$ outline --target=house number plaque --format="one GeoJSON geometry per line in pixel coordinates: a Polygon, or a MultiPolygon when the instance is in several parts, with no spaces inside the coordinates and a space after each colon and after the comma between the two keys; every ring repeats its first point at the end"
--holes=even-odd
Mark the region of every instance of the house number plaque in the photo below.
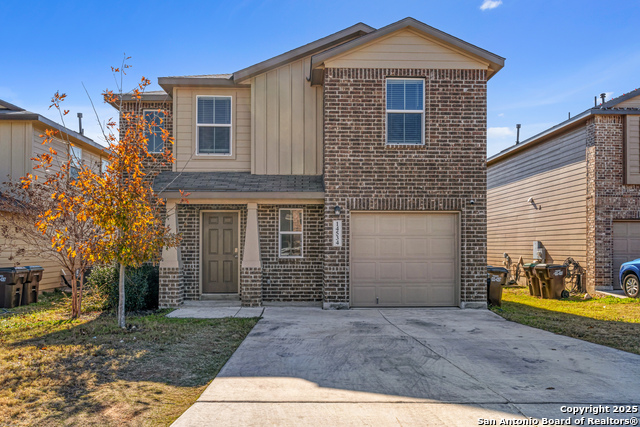
{"type": "Polygon", "coordinates": [[[336,247],[342,246],[342,220],[333,220],[333,246],[336,247]]]}

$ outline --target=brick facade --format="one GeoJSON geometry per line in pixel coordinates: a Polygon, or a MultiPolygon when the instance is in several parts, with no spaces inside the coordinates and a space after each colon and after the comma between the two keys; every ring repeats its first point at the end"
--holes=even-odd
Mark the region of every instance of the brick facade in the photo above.
{"type": "Polygon", "coordinates": [[[617,272],[613,268],[613,221],[620,220],[640,219],[640,185],[624,185],[624,115],[596,115],[587,122],[587,256],[586,277],[587,291],[592,292],[598,287],[608,288],[614,283],[617,272]]]}
{"type": "MultiPolygon", "coordinates": [[[[262,268],[240,268],[239,285],[239,296],[244,306],[261,306],[262,301],[293,302],[307,302],[320,301],[322,297],[323,227],[323,205],[258,205],[258,221],[262,268]],[[304,259],[287,259],[278,257],[278,211],[282,208],[301,208],[304,213],[304,259]]],[[[182,235],[180,247],[180,269],[179,276],[169,272],[179,283],[180,292],[176,295],[175,285],[161,282],[162,294],[167,306],[178,304],[184,300],[199,300],[201,296],[200,287],[201,211],[240,211],[239,265],[242,266],[243,246],[245,240],[247,221],[247,204],[228,205],[208,204],[178,204],[177,209],[178,232],[182,235]]]]}
{"type": "Polygon", "coordinates": [[[341,308],[349,305],[349,219],[351,210],[406,211],[460,211],[461,231],[461,306],[486,306],[486,72],[482,70],[372,69],[343,69],[327,68],[324,77],[324,169],[325,191],[325,242],[323,299],[326,307],[341,308]],[[425,79],[425,146],[389,146],[385,144],[385,77],[421,77],[425,79]],[[333,211],[335,204],[343,207],[343,247],[331,246],[332,221],[337,218],[333,211]]]}
{"type": "MultiPolygon", "coordinates": [[[[171,99],[166,100],[168,101],[156,101],[152,102],[148,101],[133,101],[123,102],[122,113],[133,113],[142,114],[144,110],[161,110],[165,111],[165,116],[164,125],[169,134],[173,136],[173,103],[171,99]]],[[[174,165],[167,163],[153,162],[147,159],[144,163],[144,165],[147,170],[153,177],[162,171],[171,171],[174,165]]],[[[120,132],[120,139],[123,135],[127,128],[126,124],[121,123],[120,132]]],[[[175,153],[174,148],[174,144],[169,144],[168,147],[171,152],[175,153]]],[[[157,159],[161,159],[161,155],[157,154],[155,155],[151,154],[157,159]]]]}
{"type": "Polygon", "coordinates": [[[260,244],[263,274],[263,301],[294,302],[322,301],[322,289],[324,244],[324,230],[323,221],[324,209],[323,205],[259,205],[258,212],[258,218],[260,234],[260,244]],[[278,229],[279,208],[296,208],[303,209],[303,235],[304,257],[300,259],[279,258],[278,253],[279,241],[278,229]]]}
{"type": "Polygon", "coordinates": [[[175,307],[181,304],[184,299],[184,292],[181,286],[180,268],[160,268],[159,275],[159,307],[162,308],[175,307]]]}

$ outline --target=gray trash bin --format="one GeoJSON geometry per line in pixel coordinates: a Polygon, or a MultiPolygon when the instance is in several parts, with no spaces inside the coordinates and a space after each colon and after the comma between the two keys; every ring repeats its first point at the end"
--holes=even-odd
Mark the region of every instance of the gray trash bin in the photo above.
{"type": "Polygon", "coordinates": [[[28,275],[28,270],[23,267],[9,267],[5,268],[0,268],[0,307],[5,308],[12,308],[20,306],[22,302],[22,295],[24,283],[28,275]]]}
{"type": "Polygon", "coordinates": [[[40,281],[41,281],[44,269],[40,266],[25,266],[29,273],[25,282],[23,286],[22,297],[22,305],[27,305],[38,301],[39,287],[40,281]]]}

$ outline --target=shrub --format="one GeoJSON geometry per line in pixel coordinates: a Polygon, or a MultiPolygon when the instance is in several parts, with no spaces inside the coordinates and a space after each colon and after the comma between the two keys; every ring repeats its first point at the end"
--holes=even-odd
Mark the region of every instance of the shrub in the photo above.
{"type": "MultiPolygon", "coordinates": [[[[125,310],[128,312],[156,308],[158,304],[159,275],[158,268],[150,265],[145,265],[138,268],[131,268],[126,270],[125,283],[125,310]]],[[[95,292],[104,295],[105,304],[104,309],[116,309],[119,297],[118,292],[118,281],[119,271],[117,267],[111,266],[102,266],[100,267],[95,267],[87,279],[88,286],[95,292]]]]}

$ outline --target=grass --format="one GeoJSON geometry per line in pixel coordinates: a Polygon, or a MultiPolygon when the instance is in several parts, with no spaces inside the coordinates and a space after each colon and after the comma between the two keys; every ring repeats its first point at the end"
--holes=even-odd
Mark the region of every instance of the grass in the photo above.
{"type": "Polygon", "coordinates": [[[118,329],[114,315],[102,312],[85,313],[80,320],[71,320],[62,295],[45,296],[44,301],[3,314],[0,308],[0,425],[20,426],[25,425],[101,425],[169,425],[194,402],[254,326],[258,319],[174,319],[165,317],[169,309],[151,314],[127,317],[127,330],[118,329]]]}
{"type": "Polygon", "coordinates": [[[508,320],[567,336],[611,347],[633,353],[640,354],[640,299],[625,299],[610,297],[585,300],[580,296],[573,296],[565,300],[543,299],[536,297],[530,296],[527,288],[515,287],[503,289],[503,300],[502,307],[491,307],[493,311],[508,320]]]}

